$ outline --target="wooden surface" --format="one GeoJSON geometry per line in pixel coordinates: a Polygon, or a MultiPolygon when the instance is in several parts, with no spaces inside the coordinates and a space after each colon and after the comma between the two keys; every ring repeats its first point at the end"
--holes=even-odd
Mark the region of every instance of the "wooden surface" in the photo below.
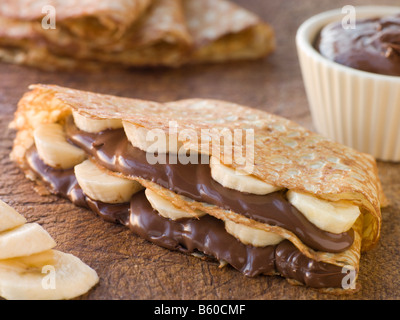
{"type": "MultiPolygon", "coordinates": [[[[337,297],[324,294],[302,287],[293,287],[280,277],[265,277],[247,278],[231,268],[219,269],[216,264],[204,262],[196,258],[160,248],[133,235],[124,227],[105,222],[88,211],[75,207],[67,201],[54,196],[42,197],[35,193],[32,183],[26,180],[16,165],[8,159],[15,133],[7,128],[16,108],[16,104],[30,83],[48,83],[116,95],[160,101],[166,101],[196,97],[223,99],[265,110],[292,119],[309,128],[313,128],[300,72],[294,41],[295,33],[301,22],[316,13],[348,4],[372,4],[374,1],[306,1],[286,0],[282,1],[242,0],[237,2],[259,14],[275,28],[278,48],[270,58],[259,61],[188,67],[174,70],[165,69],[153,70],[118,70],[92,74],[80,73],[47,73],[32,69],[0,63],[0,198],[13,206],[31,222],[38,222],[56,239],[59,250],[75,254],[97,271],[101,282],[82,298],[87,299],[337,299],[337,297]]],[[[359,282],[363,288],[355,295],[343,297],[339,299],[400,299],[400,164],[380,163],[379,167],[384,189],[392,205],[383,210],[383,222],[381,238],[378,246],[362,256],[359,282]]],[[[398,0],[387,0],[385,4],[398,4],[398,0]]]]}

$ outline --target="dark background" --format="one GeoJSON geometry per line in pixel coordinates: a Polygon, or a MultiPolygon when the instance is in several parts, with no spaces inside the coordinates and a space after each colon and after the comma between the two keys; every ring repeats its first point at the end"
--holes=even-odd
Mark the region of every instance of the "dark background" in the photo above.
{"type": "MultiPolygon", "coordinates": [[[[49,73],[19,66],[0,64],[0,198],[13,206],[31,222],[38,222],[52,235],[58,244],[57,249],[74,254],[96,270],[100,278],[100,283],[82,298],[87,299],[400,299],[400,293],[400,164],[378,162],[385,193],[391,202],[391,206],[383,210],[383,224],[380,242],[376,248],[362,255],[359,275],[360,291],[352,296],[335,297],[302,287],[293,287],[280,277],[264,277],[248,278],[230,268],[219,269],[217,265],[155,246],[133,235],[124,227],[105,222],[88,211],[75,207],[67,201],[54,196],[42,197],[35,193],[33,183],[27,180],[9,157],[15,132],[8,128],[18,101],[31,83],[46,83],[109,94],[163,102],[194,97],[223,99],[261,109],[289,118],[309,128],[313,128],[301,76],[295,45],[296,30],[302,22],[314,14],[348,5],[382,4],[377,0],[373,1],[287,0],[278,1],[264,0],[236,0],[236,2],[258,14],[275,28],[277,40],[277,50],[269,57],[260,61],[191,66],[178,69],[138,70],[113,70],[98,73],[70,72],[49,73]]],[[[385,4],[399,5],[398,0],[387,0],[385,4]]]]}

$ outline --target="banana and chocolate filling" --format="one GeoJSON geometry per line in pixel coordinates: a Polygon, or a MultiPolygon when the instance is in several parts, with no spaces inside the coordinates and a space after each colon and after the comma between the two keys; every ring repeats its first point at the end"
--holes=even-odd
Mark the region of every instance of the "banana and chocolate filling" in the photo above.
{"type": "Polygon", "coordinates": [[[342,271],[342,267],[323,262],[319,262],[309,258],[303,254],[288,240],[284,240],[278,244],[261,247],[244,244],[226,231],[224,222],[210,215],[206,215],[197,219],[183,218],[176,221],[162,217],[150,204],[143,191],[134,194],[129,203],[120,203],[112,204],[94,200],[84,194],[77,181],[73,169],[56,169],[45,164],[40,158],[34,145],[27,153],[27,160],[32,170],[36,173],[52,192],[69,199],[76,205],[90,209],[107,221],[119,223],[129,227],[135,234],[151,242],[168,249],[190,254],[200,252],[211,258],[227,263],[247,276],[253,277],[261,274],[268,275],[279,274],[314,288],[341,287],[345,275],[342,271]]]}
{"type": "MultiPolygon", "coordinates": [[[[33,145],[26,154],[27,163],[53,193],[63,196],[77,205],[90,209],[107,221],[116,222],[127,226],[136,234],[162,247],[187,253],[201,252],[207,256],[227,263],[247,276],[280,274],[306,285],[317,288],[328,287],[341,287],[344,274],[339,266],[314,260],[306,256],[289,241],[279,237],[276,242],[265,245],[253,245],[243,241],[229,232],[227,223],[210,215],[193,218],[182,218],[175,220],[164,217],[152,205],[149,196],[143,190],[132,192],[129,201],[119,201],[113,204],[97,200],[84,192],[77,177],[77,170],[90,170],[90,167],[80,165],[70,168],[55,167],[47,164],[41,159],[37,145],[33,145]]],[[[226,188],[212,178],[210,166],[205,155],[201,155],[195,164],[183,164],[178,161],[168,161],[170,154],[166,153],[167,159],[165,164],[151,164],[147,161],[146,152],[136,147],[129,141],[123,128],[113,128],[95,132],[89,132],[79,129],[75,124],[73,118],[69,116],[62,130],[72,147],[79,147],[94,163],[112,172],[120,173],[127,177],[139,177],[153,182],[181,196],[236,212],[256,221],[285,228],[298,236],[300,240],[313,249],[328,252],[341,252],[349,248],[353,242],[353,229],[340,233],[332,233],[320,229],[311,222],[287,200],[284,189],[262,195],[258,195],[226,188]]],[[[81,153],[73,149],[79,158],[76,162],[83,162],[81,153]]]]}
{"type": "Polygon", "coordinates": [[[66,123],[66,133],[69,140],[82,149],[93,158],[95,162],[111,171],[121,173],[125,176],[138,177],[152,181],[165,188],[193,200],[210,204],[241,214],[251,219],[274,226],[279,226],[296,234],[303,243],[313,249],[328,252],[341,252],[349,248],[353,242],[353,229],[337,234],[322,230],[313,224],[286,199],[284,191],[279,191],[264,195],[258,195],[246,193],[224,187],[212,178],[208,161],[197,160],[197,164],[182,164],[178,160],[175,164],[167,160],[165,164],[151,164],[147,161],[146,152],[135,147],[129,142],[123,129],[106,130],[96,133],[90,133],[77,129],[71,117],[66,123]]]}

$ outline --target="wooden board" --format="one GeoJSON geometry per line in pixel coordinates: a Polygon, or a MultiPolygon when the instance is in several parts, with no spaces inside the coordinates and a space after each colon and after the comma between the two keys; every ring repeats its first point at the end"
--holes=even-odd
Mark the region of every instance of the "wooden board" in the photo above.
{"type": "MultiPolygon", "coordinates": [[[[42,197],[35,193],[32,183],[26,180],[16,165],[8,159],[15,133],[7,128],[13,116],[17,102],[31,83],[48,83],[116,95],[160,101],[167,101],[194,97],[223,99],[265,110],[292,119],[309,128],[313,128],[300,72],[294,40],[296,31],[301,22],[316,13],[350,4],[347,0],[299,1],[294,0],[276,1],[242,0],[237,2],[259,14],[276,29],[278,49],[273,55],[260,61],[186,67],[181,69],[135,70],[117,70],[105,73],[48,73],[18,66],[0,64],[0,198],[13,206],[30,221],[41,223],[57,241],[59,250],[75,254],[97,271],[101,282],[81,299],[337,299],[335,297],[302,287],[293,287],[280,277],[264,277],[248,278],[231,268],[219,269],[217,265],[158,247],[134,236],[124,227],[105,222],[88,211],[75,207],[67,201],[54,196],[42,197]]],[[[363,288],[355,295],[340,297],[338,299],[400,299],[400,164],[379,162],[379,167],[384,189],[392,205],[383,210],[383,223],[381,240],[376,248],[362,256],[359,282],[363,288]]],[[[351,4],[371,4],[375,1],[351,1],[351,4]]],[[[385,4],[398,4],[398,0],[387,0],[385,4]]]]}

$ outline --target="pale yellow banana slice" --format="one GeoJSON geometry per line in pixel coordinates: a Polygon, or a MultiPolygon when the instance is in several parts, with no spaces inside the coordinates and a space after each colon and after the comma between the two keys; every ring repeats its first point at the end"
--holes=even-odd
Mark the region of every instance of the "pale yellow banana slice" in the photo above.
{"type": "Polygon", "coordinates": [[[295,207],[312,223],[322,230],[338,234],[349,230],[353,225],[359,216],[360,212],[359,207],[347,201],[340,201],[334,202],[321,199],[311,195],[290,190],[287,194],[287,197],[290,203],[295,207]]]}
{"type": "Polygon", "coordinates": [[[81,130],[91,133],[95,133],[103,131],[107,129],[115,129],[122,128],[122,121],[119,119],[94,119],[80,114],[76,111],[73,111],[72,113],[74,120],[76,126],[81,130]]]}
{"type": "Polygon", "coordinates": [[[229,233],[246,245],[250,245],[258,247],[264,247],[270,245],[275,245],[281,242],[284,238],[277,234],[254,228],[237,223],[231,220],[225,220],[225,228],[227,231],[229,233]]]}
{"type": "Polygon", "coordinates": [[[170,139],[169,135],[163,131],[159,129],[149,130],[143,127],[133,124],[129,122],[123,121],[123,125],[126,136],[133,146],[147,152],[152,153],[168,153],[179,154],[179,152],[186,153],[181,142],[176,139],[170,139]]]}
{"type": "Polygon", "coordinates": [[[176,220],[184,218],[199,218],[207,213],[200,211],[194,213],[190,213],[177,207],[167,200],[160,196],[156,193],[149,189],[145,189],[145,194],[152,207],[162,216],[169,219],[176,220]]]}
{"type": "Polygon", "coordinates": [[[26,223],[26,219],[13,208],[4,202],[0,200],[0,233],[6,230],[8,230],[22,225],[26,223]]]}
{"type": "Polygon", "coordinates": [[[51,300],[70,299],[82,295],[92,288],[99,280],[97,273],[78,258],[72,255],[55,250],[49,250],[31,256],[9,259],[0,261],[0,296],[10,300],[51,300]]]}
{"type": "Polygon", "coordinates": [[[0,233],[0,259],[5,259],[29,255],[54,248],[56,244],[52,237],[37,223],[28,223],[10,230],[4,231],[0,233]]]}
{"type": "Polygon", "coordinates": [[[101,169],[90,160],[86,160],[73,168],[74,169],[77,181],[85,194],[92,199],[108,203],[120,203],[129,202],[133,194],[143,189],[143,188],[138,182],[131,180],[114,176],[105,169],[101,169]]]}
{"type": "Polygon", "coordinates": [[[34,130],[34,141],[40,158],[48,165],[55,168],[68,169],[73,167],[85,159],[85,154],[83,150],[71,144],[66,140],[66,136],[62,126],[56,123],[50,123],[48,124],[43,124],[34,130]]]}
{"type": "Polygon", "coordinates": [[[247,175],[244,173],[240,173],[229,167],[224,165],[215,157],[211,157],[210,160],[211,175],[213,179],[225,187],[239,191],[259,195],[263,195],[271,193],[280,190],[282,188],[268,184],[257,178],[253,176],[247,175]]]}

